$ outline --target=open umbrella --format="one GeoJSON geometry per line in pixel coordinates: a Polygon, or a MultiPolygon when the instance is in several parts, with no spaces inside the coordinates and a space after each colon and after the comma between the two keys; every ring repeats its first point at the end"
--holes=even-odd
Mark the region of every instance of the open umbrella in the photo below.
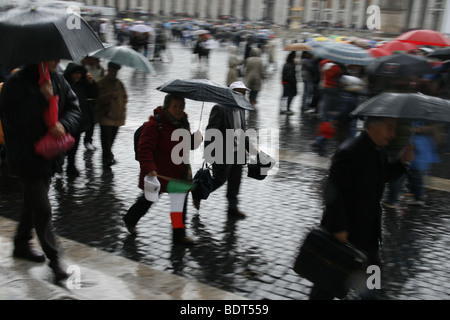
{"type": "Polygon", "coordinates": [[[78,15],[62,13],[61,12],[40,7],[13,9],[5,13],[0,16],[0,63],[13,68],[26,64],[59,59],[75,60],[93,51],[103,48],[101,41],[92,29],[84,19],[78,15]]]}
{"type": "Polygon", "coordinates": [[[144,24],[138,24],[131,26],[128,30],[133,32],[144,33],[153,32],[153,28],[144,24]]]}
{"type": "Polygon", "coordinates": [[[285,46],[283,50],[286,51],[308,51],[312,49],[312,47],[307,44],[303,43],[293,43],[291,44],[287,44],[289,45],[285,46]]]}
{"type": "Polygon", "coordinates": [[[200,30],[196,30],[191,33],[195,36],[197,36],[207,34],[211,33],[210,32],[210,31],[202,29],[198,29],[200,30]]]}
{"type": "Polygon", "coordinates": [[[156,74],[156,72],[145,56],[138,52],[126,46],[111,46],[104,49],[93,52],[90,56],[98,58],[102,58],[118,64],[128,66],[141,71],[152,74],[156,74]]]}
{"type": "Polygon", "coordinates": [[[435,58],[443,61],[448,60],[450,60],[450,47],[446,47],[448,48],[444,48],[436,50],[426,55],[430,58],[435,58]]]}
{"type": "Polygon", "coordinates": [[[443,34],[439,32],[434,30],[421,29],[419,30],[412,30],[402,34],[394,39],[395,40],[412,43],[416,45],[420,45],[443,46],[450,46],[450,39],[443,34]]]}
{"type": "Polygon", "coordinates": [[[408,42],[404,42],[396,40],[392,40],[387,42],[382,45],[377,47],[378,48],[388,51],[392,52],[401,51],[408,51],[418,49],[417,45],[408,42]]]}
{"type": "Polygon", "coordinates": [[[425,57],[413,55],[402,53],[395,54],[375,59],[371,64],[367,66],[366,73],[370,75],[384,76],[401,77],[421,76],[427,74],[432,74],[433,70],[428,61],[425,57]]]}
{"type": "Polygon", "coordinates": [[[248,110],[256,110],[245,97],[245,96],[232,90],[228,87],[222,86],[206,79],[196,79],[188,80],[176,79],[167,82],[158,87],[157,90],[168,93],[172,93],[178,96],[196,101],[211,102],[228,106],[237,107],[235,106],[248,110]]]}
{"type": "Polygon", "coordinates": [[[311,52],[315,55],[320,57],[324,59],[329,59],[335,62],[344,64],[359,65],[366,65],[370,64],[373,60],[372,56],[366,50],[354,45],[345,43],[333,42],[324,42],[319,46],[314,46],[311,52]]]}
{"type": "Polygon", "coordinates": [[[387,117],[416,120],[424,120],[442,122],[450,122],[450,101],[443,99],[418,93],[402,93],[384,92],[364,102],[353,111],[350,115],[357,117],[387,117]]]}
{"type": "Polygon", "coordinates": [[[372,48],[368,49],[369,54],[375,58],[392,55],[394,53],[390,51],[388,51],[383,49],[378,47],[379,48],[372,48]]]}

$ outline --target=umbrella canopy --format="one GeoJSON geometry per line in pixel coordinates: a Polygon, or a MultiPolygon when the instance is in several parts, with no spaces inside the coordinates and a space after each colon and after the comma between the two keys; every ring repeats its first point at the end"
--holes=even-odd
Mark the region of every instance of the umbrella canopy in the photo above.
{"type": "Polygon", "coordinates": [[[389,51],[388,51],[381,48],[370,48],[372,49],[368,49],[369,54],[375,58],[392,55],[394,53],[389,51]]]}
{"type": "Polygon", "coordinates": [[[283,51],[308,51],[312,49],[312,47],[307,44],[303,43],[293,43],[284,47],[283,51]]]}
{"type": "Polygon", "coordinates": [[[202,29],[197,30],[193,31],[193,35],[196,36],[200,35],[209,34],[210,32],[210,31],[202,29]]]}
{"type": "Polygon", "coordinates": [[[94,52],[90,56],[98,58],[102,58],[118,64],[128,66],[146,73],[154,74],[156,73],[154,69],[145,56],[138,52],[126,46],[111,46],[104,49],[94,52]]]}
{"type": "Polygon", "coordinates": [[[248,110],[256,110],[245,97],[245,96],[232,90],[228,87],[222,86],[206,79],[196,79],[188,80],[176,79],[167,82],[158,87],[157,90],[168,93],[172,93],[178,96],[197,101],[211,102],[228,106],[237,107],[235,106],[248,110]]]}
{"type": "Polygon", "coordinates": [[[389,117],[401,119],[422,120],[442,122],[450,122],[450,101],[443,99],[418,93],[399,93],[385,92],[374,97],[364,102],[351,113],[352,116],[361,117],[389,117]]]}
{"type": "Polygon", "coordinates": [[[378,47],[379,48],[392,52],[401,51],[408,51],[418,49],[417,45],[408,42],[404,42],[396,40],[391,40],[378,47]]]}
{"type": "Polygon", "coordinates": [[[57,59],[62,59],[75,60],[93,51],[100,49],[104,47],[100,40],[92,29],[84,19],[77,15],[64,13],[39,7],[34,8],[13,9],[0,16],[0,63],[14,68],[22,65],[57,59]]]}
{"type": "Polygon", "coordinates": [[[151,32],[154,30],[151,27],[144,24],[138,24],[131,26],[129,29],[129,31],[141,33],[146,33],[151,32]]]}
{"type": "Polygon", "coordinates": [[[366,70],[367,74],[371,75],[386,76],[402,77],[421,76],[427,74],[432,74],[433,70],[428,61],[425,57],[414,55],[407,54],[403,53],[400,53],[378,58],[373,62],[367,66],[366,70]]]}
{"type": "Polygon", "coordinates": [[[338,63],[356,65],[368,65],[374,60],[366,50],[351,44],[335,42],[323,42],[323,44],[319,46],[315,46],[312,51],[313,54],[322,58],[331,60],[338,63]]]}
{"type": "Polygon", "coordinates": [[[450,39],[443,34],[439,32],[434,30],[421,29],[419,30],[412,30],[398,36],[395,40],[412,43],[418,45],[444,46],[450,46],[450,39]]]}
{"type": "Polygon", "coordinates": [[[435,58],[443,61],[448,60],[450,60],[450,47],[446,48],[444,48],[436,50],[435,51],[428,54],[427,53],[427,57],[431,58],[435,58]]]}

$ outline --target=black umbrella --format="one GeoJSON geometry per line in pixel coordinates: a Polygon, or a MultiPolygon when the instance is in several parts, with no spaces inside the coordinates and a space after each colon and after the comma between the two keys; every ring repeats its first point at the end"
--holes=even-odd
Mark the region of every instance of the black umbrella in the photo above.
{"type": "Polygon", "coordinates": [[[426,55],[426,56],[430,58],[435,58],[444,61],[446,60],[450,60],[450,47],[446,47],[446,48],[439,49],[432,52],[426,55]]]}
{"type": "Polygon", "coordinates": [[[402,77],[421,76],[426,74],[430,74],[434,73],[428,61],[425,57],[415,55],[400,53],[391,55],[378,58],[368,65],[366,69],[367,74],[372,75],[379,76],[402,77]]]}
{"type": "Polygon", "coordinates": [[[364,102],[353,111],[350,115],[357,117],[389,117],[403,119],[420,120],[424,120],[442,122],[450,122],[450,101],[436,97],[426,95],[419,93],[399,93],[385,92],[374,97],[364,102]]]}
{"type": "Polygon", "coordinates": [[[197,101],[211,102],[227,106],[238,107],[248,110],[256,110],[245,97],[245,96],[232,90],[228,87],[222,86],[206,79],[198,79],[186,80],[176,79],[167,82],[157,88],[157,90],[168,93],[172,93],[178,96],[197,101]]]}
{"type": "Polygon", "coordinates": [[[34,63],[56,59],[63,59],[74,60],[96,50],[103,49],[104,47],[97,35],[83,18],[75,14],[64,13],[39,7],[22,9],[13,9],[0,16],[0,63],[10,67],[17,67],[24,64],[34,63]]]}

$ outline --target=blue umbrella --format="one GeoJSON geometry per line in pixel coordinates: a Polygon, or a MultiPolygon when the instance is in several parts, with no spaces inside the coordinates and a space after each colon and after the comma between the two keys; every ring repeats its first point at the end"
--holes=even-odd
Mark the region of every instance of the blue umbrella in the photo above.
{"type": "Polygon", "coordinates": [[[336,42],[330,42],[324,41],[318,45],[314,46],[311,53],[324,59],[329,59],[335,62],[344,64],[359,65],[368,65],[374,60],[367,50],[351,44],[336,42]]]}

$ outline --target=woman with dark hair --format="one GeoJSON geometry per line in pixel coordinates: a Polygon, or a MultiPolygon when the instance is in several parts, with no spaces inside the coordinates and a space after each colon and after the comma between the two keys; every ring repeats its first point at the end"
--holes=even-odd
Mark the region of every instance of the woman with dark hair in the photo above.
{"type": "Polygon", "coordinates": [[[78,98],[80,107],[82,113],[82,117],[80,122],[79,129],[73,136],[75,139],[75,145],[67,154],[68,165],[67,166],[67,175],[69,176],[76,177],[80,175],[75,165],[75,157],[79,144],[81,133],[89,130],[94,120],[94,108],[93,99],[97,97],[99,93],[99,90],[97,84],[93,79],[92,75],[88,73],[85,67],[79,64],[74,63],[70,63],[67,67],[64,73],[65,78],[78,98]]]}
{"type": "Polygon", "coordinates": [[[294,113],[290,109],[291,102],[297,94],[297,87],[296,68],[295,61],[296,53],[295,51],[291,51],[288,56],[282,70],[282,82],[283,88],[282,101],[286,99],[286,110],[282,109],[280,113],[290,115],[294,113]]]}
{"type": "MultiPolygon", "coordinates": [[[[190,164],[183,161],[178,164],[173,162],[172,154],[172,150],[181,143],[184,135],[177,140],[172,140],[172,136],[173,132],[180,129],[185,130],[189,133],[191,140],[189,145],[192,150],[198,147],[202,139],[199,131],[193,134],[190,131],[190,126],[187,115],[184,111],[185,105],[185,99],[171,94],[167,94],[164,100],[164,104],[154,109],[153,114],[149,117],[149,121],[144,124],[138,143],[138,160],[140,164],[139,187],[144,191],[130,208],[123,218],[128,231],[133,235],[137,234],[136,226],[140,219],[145,215],[152,205],[154,201],[150,200],[146,197],[145,186],[145,177],[153,178],[158,177],[160,188],[159,192],[163,193],[167,192],[168,180],[161,177],[188,181],[192,181],[192,174],[190,164]]],[[[187,244],[193,244],[195,241],[186,235],[185,219],[186,219],[186,196],[182,210],[178,212],[171,212],[171,219],[173,230],[173,241],[176,243],[187,244]]],[[[184,159],[187,155],[183,153],[187,150],[182,149],[179,156],[184,159]]]]}

